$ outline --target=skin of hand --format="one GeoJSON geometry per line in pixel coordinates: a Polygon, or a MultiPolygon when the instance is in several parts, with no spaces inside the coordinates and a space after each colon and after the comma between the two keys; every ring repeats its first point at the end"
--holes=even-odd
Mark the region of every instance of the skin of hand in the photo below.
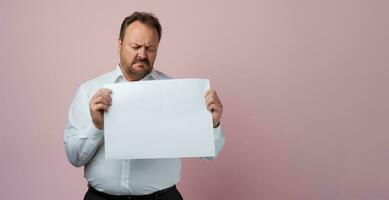
{"type": "Polygon", "coordinates": [[[103,130],[104,128],[104,112],[108,112],[108,107],[110,106],[112,102],[111,95],[112,91],[109,89],[101,88],[103,89],[99,89],[96,93],[91,99],[89,106],[92,121],[96,128],[103,130]]]}
{"type": "Polygon", "coordinates": [[[205,97],[207,108],[212,114],[213,126],[215,128],[219,126],[221,118],[223,111],[223,106],[215,90],[211,89],[206,92],[205,97]]]}

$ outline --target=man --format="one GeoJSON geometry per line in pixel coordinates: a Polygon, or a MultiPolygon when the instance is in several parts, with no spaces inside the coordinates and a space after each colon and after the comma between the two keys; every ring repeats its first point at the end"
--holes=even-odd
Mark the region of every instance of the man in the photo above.
{"type": "MultiPolygon", "coordinates": [[[[159,42],[161,38],[161,26],[158,19],[150,13],[136,12],[130,16],[126,17],[122,23],[118,43],[118,50],[120,57],[120,62],[114,71],[105,74],[82,84],[79,88],[69,110],[68,122],[65,129],[64,138],[65,150],[70,163],[77,167],[84,166],[84,176],[88,183],[89,188],[84,198],[85,200],[100,199],[166,199],[173,200],[182,198],[175,186],[179,181],[180,175],[181,162],[179,158],[163,159],[105,160],[104,155],[104,112],[108,110],[111,103],[110,90],[102,88],[102,84],[166,79],[170,77],[152,68],[156,58],[159,42]]],[[[216,156],[224,145],[224,136],[220,128],[220,121],[223,109],[221,102],[214,90],[208,90],[204,96],[207,108],[212,114],[214,129],[216,156]]],[[[205,157],[210,160],[216,157],[205,157]]]]}

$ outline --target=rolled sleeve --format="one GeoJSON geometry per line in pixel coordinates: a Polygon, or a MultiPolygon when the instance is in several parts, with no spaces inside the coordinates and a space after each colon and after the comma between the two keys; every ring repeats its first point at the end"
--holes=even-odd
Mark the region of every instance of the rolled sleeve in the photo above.
{"type": "Polygon", "coordinates": [[[209,160],[215,160],[218,154],[219,154],[223,147],[225,142],[225,137],[223,132],[221,128],[221,125],[219,125],[219,126],[213,129],[214,134],[215,148],[215,156],[207,157],[203,157],[204,159],[209,160]]]}

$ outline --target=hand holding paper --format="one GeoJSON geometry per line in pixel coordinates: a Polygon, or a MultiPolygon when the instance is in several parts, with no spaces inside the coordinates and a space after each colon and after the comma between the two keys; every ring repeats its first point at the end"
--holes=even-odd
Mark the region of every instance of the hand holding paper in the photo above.
{"type": "Polygon", "coordinates": [[[207,107],[208,110],[211,111],[212,115],[213,123],[213,127],[215,128],[219,126],[221,117],[222,115],[223,107],[221,102],[215,90],[208,90],[205,95],[207,107]]]}
{"type": "Polygon", "coordinates": [[[95,127],[101,130],[104,128],[104,112],[107,112],[109,107],[111,104],[111,96],[112,91],[109,89],[101,88],[103,89],[98,90],[95,95],[91,98],[89,105],[92,121],[95,127]]]}

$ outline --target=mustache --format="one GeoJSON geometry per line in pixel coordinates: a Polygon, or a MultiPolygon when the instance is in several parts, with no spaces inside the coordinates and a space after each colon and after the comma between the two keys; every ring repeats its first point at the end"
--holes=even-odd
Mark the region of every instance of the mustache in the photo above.
{"type": "Polygon", "coordinates": [[[143,63],[149,65],[150,65],[150,61],[146,58],[142,59],[136,59],[133,64],[139,63],[143,63]]]}

